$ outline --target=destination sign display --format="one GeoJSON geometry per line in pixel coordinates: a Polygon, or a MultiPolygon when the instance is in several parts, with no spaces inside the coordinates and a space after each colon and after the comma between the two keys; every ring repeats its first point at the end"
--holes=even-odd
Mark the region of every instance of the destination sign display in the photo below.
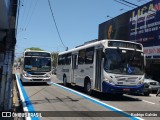
{"type": "Polygon", "coordinates": [[[130,48],[142,50],[142,46],[139,44],[130,43],[126,42],[116,41],[109,41],[108,44],[109,47],[121,47],[130,48]]]}
{"type": "Polygon", "coordinates": [[[38,56],[47,57],[51,57],[50,53],[42,52],[25,52],[25,56],[38,56]]]}

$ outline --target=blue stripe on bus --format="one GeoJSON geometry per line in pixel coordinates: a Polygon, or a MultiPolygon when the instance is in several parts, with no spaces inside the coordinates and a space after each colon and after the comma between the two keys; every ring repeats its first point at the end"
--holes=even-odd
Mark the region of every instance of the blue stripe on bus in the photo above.
{"type": "Polygon", "coordinates": [[[125,117],[127,117],[133,120],[142,120],[144,119],[132,116],[129,114],[119,110],[111,106],[99,101],[88,96],[82,93],[80,93],[71,89],[65,87],[55,83],[52,82],[50,83],[56,86],[60,87],[72,93],[82,97],[90,101],[99,105],[112,111],[122,115],[125,117]]]}
{"type": "MultiPolygon", "coordinates": [[[[19,84],[22,91],[23,96],[25,101],[25,104],[28,110],[28,112],[35,113],[36,113],[32,104],[24,88],[21,83],[20,79],[17,74],[16,75],[18,79],[19,84]]],[[[39,120],[39,118],[37,117],[31,117],[31,120],[39,120]]]]}

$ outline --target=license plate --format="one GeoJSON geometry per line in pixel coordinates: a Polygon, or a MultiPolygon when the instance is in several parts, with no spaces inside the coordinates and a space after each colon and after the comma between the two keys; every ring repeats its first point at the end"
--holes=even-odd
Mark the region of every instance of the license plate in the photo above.
{"type": "Polygon", "coordinates": [[[127,92],[131,90],[130,89],[126,88],[125,88],[122,90],[127,92]]]}

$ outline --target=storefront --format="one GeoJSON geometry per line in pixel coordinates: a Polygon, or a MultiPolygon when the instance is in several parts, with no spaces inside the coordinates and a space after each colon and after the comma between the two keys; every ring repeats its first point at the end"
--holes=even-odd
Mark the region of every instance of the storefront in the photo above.
{"type": "Polygon", "coordinates": [[[155,58],[151,59],[152,58],[147,58],[146,74],[149,76],[151,76],[151,78],[156,80],[160,82],[160,59],[158,58],[159,59],[155,58]]]}

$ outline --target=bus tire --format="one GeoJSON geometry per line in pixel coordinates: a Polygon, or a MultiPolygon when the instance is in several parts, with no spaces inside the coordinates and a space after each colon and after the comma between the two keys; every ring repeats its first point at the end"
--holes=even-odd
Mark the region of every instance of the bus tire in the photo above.
{"type": "Polygon", "coordinates": [[[145,92],[144,95],[145,96],[149,96],[151,94],[149,92],[145,92]]]}
{"type": "Polygon", "coordinates": [[[92,93],[91,87],[91,83],[88,79],[87,82],[86,80],[84,86],[85,92],[89,95],[93,94],[92,93]]]}
{"type": "Polygon", "coordinates": [[[63,81],[63,85],[66,86],[67,86],[67,78],[64,74],[63,81]]]}

